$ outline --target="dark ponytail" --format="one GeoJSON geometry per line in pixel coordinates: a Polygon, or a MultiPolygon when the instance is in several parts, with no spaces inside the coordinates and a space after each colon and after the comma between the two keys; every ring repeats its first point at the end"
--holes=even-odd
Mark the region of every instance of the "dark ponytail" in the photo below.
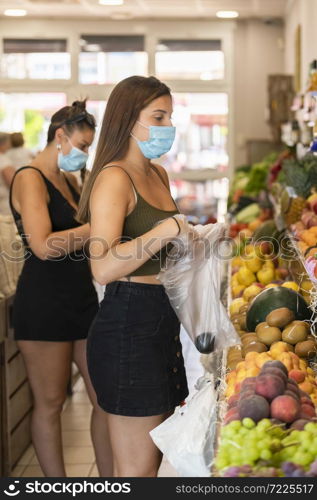
{"type": "Polygon", "coordinates": [[[95,130],[96,126],[96,122],[94,116],[86,111],[86,99],[82,101],[74,101],[71,106],[66,106],[62,108],[58,111],[52,116],[50,125],[48,130],[47,141],[48,144],[54,140],[56,131],[58,128],[63,127],[67,135],[71,135],[75,129],[81,130],[87,127],[92,130],[95,130]]]}

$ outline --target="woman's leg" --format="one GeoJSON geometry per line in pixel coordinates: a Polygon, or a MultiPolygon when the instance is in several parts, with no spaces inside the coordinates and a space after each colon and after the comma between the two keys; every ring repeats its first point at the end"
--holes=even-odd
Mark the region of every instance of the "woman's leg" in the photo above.
{"type": "Polygon", "coordinates": [[[79,369],[84,379],[88,394],[93,407],[91,421],[91,435],[96,457],[97,468],[101,477],[113,477],[113,463],[111,446],[108,428],[107,413],[99,407],[94,389],[93,388],[88,372],[86,356],[86,340],[79,340],[74,342],[74,347],[73,358],[79,369]]]}
{"type": "Polygon", "coordinates": [[[162,452],[156,447],[149,434],[151,430],[163,422],[171,413],[161,415],[146,417],[131,417],[108,414],[108,419],[110,435],[114,459],[114,477],[156,477],[162,460],[162,452]]]}
{"type": "Polygon", "coordinates": [[[66,396],[66,390],[70,372],[72,349],[72,342],[21,341],[17,342],[25,362],[28,376],[34,399],[31,428],[33,444],[41,467],[45,476],[50,477],[62,477],[66,476],[63,458],[61,426],[60,416],[66,396]]]}

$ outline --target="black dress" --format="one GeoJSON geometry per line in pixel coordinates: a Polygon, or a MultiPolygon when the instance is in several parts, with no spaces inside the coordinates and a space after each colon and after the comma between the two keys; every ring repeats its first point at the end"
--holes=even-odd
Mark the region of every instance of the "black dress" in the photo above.
{"type": "MultiPolygon", "coordinates": [[[[91,323],[98,310],[98,300],[96,291],[94,287],[88,262],[83,250],[73,252],[57,259],[42,260],[35,256],[28,245],[24,232],[20,214],[15,210],[12,204],[12,183],[10,193],[10,204],[12,212],[18,231],[22,238],[25,246],[25,263],[19,279],[13,306],[13,323],[15,340],[62,341],[72,341],[86,338],[91,323]]],[[[15,175],[23,169],[32,168],[40,173],[46,185],[50,199],[48,206],[53,232],[79,227],[80,225],[74,218],[75,212],[73,208],[64,197],[44,175],[39,169],[27,166],[19,169],[15,175]]],[[[66,178],[74,200],[77,205],[80,196],[66,178]]]]}

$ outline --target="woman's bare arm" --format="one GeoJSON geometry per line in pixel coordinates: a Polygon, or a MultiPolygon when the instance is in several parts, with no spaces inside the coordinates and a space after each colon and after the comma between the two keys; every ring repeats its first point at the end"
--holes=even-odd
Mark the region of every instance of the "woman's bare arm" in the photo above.
{"type": "Polygon", "coordinates": [[[21,215],[24,231],[27,237],[28,242],[33,253],[41,260],[46,260],[53,258],[61,257],[73,251],[81,249],[90,236],[90,228],[89,224],[63,231],[52,232],[52,226],[47,205],[47,191],[43,180],[39,173],[30,169],[28,169],[18,174],[14,182],[14,193],[19,205],[19,211],[21,215]]]}
{"type": "Polygon", "coordinates": [[[123,277],[134,271],[143,264],[178,234],[178,227],[176,222],[170,218],[138,238],[124,243],[120,242],[125,218],[128,212],[131,195],[131,183],[127,175],[119,169],[111,168],[111,170],[105,170],[99,174],[92,191],[90,207],[91,217],[91,230],[90,253],[92,272],[96,281],[103,285],[123,277]]]}

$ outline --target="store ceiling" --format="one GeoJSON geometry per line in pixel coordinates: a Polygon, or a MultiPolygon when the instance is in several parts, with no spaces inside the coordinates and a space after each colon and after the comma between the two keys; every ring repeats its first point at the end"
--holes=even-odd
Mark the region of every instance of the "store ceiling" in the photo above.
{"type": "Polygon", "coordinates": [[[237,10],[242,18],[270,18],[283,17],[289,0],[126,0],[122,6],[100,6],[98,0],[0,0],[0,16],[2,17],[5,9],[26,9],[30,17],[87,18],[121,19],[138,18],[207,18],[213,18],[218,10],[237,10]]]}

